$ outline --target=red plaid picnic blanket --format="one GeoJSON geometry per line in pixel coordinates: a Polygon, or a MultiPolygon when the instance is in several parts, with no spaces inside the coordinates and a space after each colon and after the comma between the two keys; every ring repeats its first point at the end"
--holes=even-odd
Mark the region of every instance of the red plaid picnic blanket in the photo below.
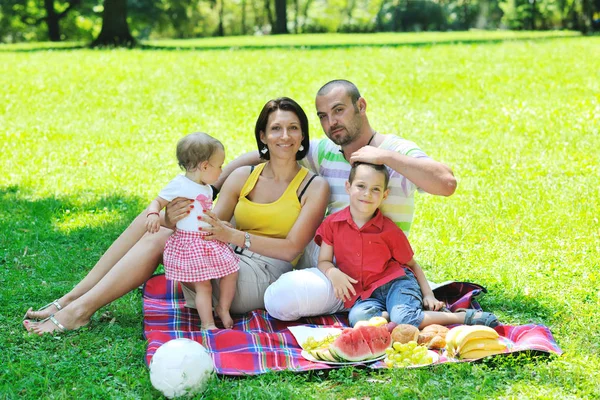
{"type": "MultiPolygon", "coordinates": [[[[200,321],[196,310],[184,307],[184,300],[179,284],[165,279],[164,275],[155,275],[145,283],[143,293],[144,335],[148,342],[145,361],[148,365],[156,350],[165,342],[178,338],[188,338],[199,342],[206,348],[213,359],[217,373],[225,375],[255,375],[273,371],[289,370],[300,371],[335,368],[335,366],[308,361],[301,356],[301,348],[287,327],[298,325],[306,325],[314,327],[347,327],[347,314],[339,314],[303,319],[291,322],[285,322],[274,319],[263,310],[256,310],[235,318],[233,329],[205,331],[200,331],[200,321]]],[[[508,351],[513,352],[528,350],[562,354],[549,329],[545,326],[529,324],[521,326],[500,326],[495,329],[512,343],[508,351]]],[[[487,290],[480,285],[463,282],[451,282],[435,289],[434,293],[438,299],[446,302],[451,310],[458,308],[481,308],[474,297],[487,290]]],[[[369,365],[374,368],[386,368],[385,364],[381,361],[369,365]]],[[[446,362],[451,361],[442,356],[438,362],[446,362]]]]}

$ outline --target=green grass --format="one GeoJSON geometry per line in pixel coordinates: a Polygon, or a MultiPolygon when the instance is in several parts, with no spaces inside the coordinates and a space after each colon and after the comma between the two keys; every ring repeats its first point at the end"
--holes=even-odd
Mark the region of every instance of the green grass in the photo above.
{"type": "Polygon", "coordinates": [[[253,123],[265,100],[283,95],[297,99],[309,113],[312,137],[323,136],[314,113],[314,92],[327,80],[342,77],[355,81],[367,100],[370,122],[379,132],[394,133],[415,141],[434,158],[452,166],[460,185],[452,198],[417,195],[417,214],[410,240],[430,280],[470,280],[486,286],[490,292],[481,298],[482,305],[509,324],[540,323],[549,326],[565,354],[559,358],[527,354],[491,359],[480,364],[444,365],[424,369],[375,372],[348,368],[327,373],[280,373],[240,379],[218,378],[205,393],[205,398],[548,398],[597,398],[600,391],[600,272],[599,263],[600,111],[599,38],[572,38],[394,47],[356,47],[301,50],[174,51],[126,50],[20,51],[4,45],[0,54],[0,284],[2,311],[0,315],[0,398],[161,398],[151,386],[143,359],[145,344],[141,334],[141,296],[135,291],[96,313],[90,328],[73,335],[40,338],[27,336],[19,323],[28,306],[40,306],[62,294],[78,282],[120,232],[178,170],[173,153],[177,138],[198,129],[216,135],[225,143],[228,161],[253,147],[253,123]]]}

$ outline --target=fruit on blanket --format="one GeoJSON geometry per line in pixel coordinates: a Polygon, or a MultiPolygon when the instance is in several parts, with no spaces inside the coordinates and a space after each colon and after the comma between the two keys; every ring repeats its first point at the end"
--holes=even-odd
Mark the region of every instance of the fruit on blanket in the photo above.
{"type": "Polygon", "coordinates": [[[443,349],[446,345],[446,336],[449,330],[447,327],[441,325],[435,324],[424,327],[419,334],[417,343],[420,345],[424,345],[430,349],[443,349]]]}
{"type": "Polygon", "coordinates": [[[485,348],[479,349],[475,349],[468,352],[460,353],[459,358],[464,359],[477,359],[493,355],[504,353],[506,348],[505,344],[501,349],[495,348],[497,349],[491,349],[485,348]]]}
{"type": "Polygon", "coordinates": [[[168,398],[193,395],[204,390],[209,380],[214,374],[214,365],[211,357],[202,345],[190,339],[181,338],[167,341],[157,349],[150,363],[150,379],[153,386],[168,398]]]}
{"type": "Polygon", "coordinates": [[[384,361],[388,367],[395,367],[400,368],[419,365],[426,365],[433,362],[433,358],[424,345],[418,345],[414,340],[407,343],[394,342],[393,347],[386,349],[386,357],[384,361]]]}
{"type": "Polygon", "coordinates": [[[332,355],[328,349],[315,349],[309,351],[309,355],[310,353],[315,359],[323,361],[337,361],[337,359],[332,355]]]}
{"type": "Polygon", "coordinates": [[[470,326],[462,325],[453,328],[446,334],[446,348],[448,356],[462,358],[476,358],[472,352],[476,352],[477,356],[482,357],[480,354],[484,354],[488,355],[501,353],[506,349],[506,345],[500,340],[497,332],[493,329],[489,327],[481,325],[476,325],[470,326]]]}
{"type": "Polygon", "coordinates": [[[334,358],[341,361],[362,361],[376,358],[384,354],[386,349],[391,345],[391,337],[385,326],[360,326],[356,328],[349,328],[342,331],[341,335],[337,337],[329,347],[329,351],[334,358]]]}
{"type": "Polygon", "coordinates": [[[312,336],[307,337],[306,341],[302,344],[302,348],[307,351],[315,349],[327,349],[329,346],[335,339],[340,334],[329,334],[322,339],[318,341],[312,336]]]}
{"type": "Polygon", "coordinates": [[[483,338],[477,339],[470,340],[466,343],[461,346],[459,350],[459,358],[470,358],[464,355],[472,351],[479,350],[496,351],[503,352],[506,348],[506,344],[502,340],[498,339],[492,339],[483,338]]]}
{"type": "Polygon", "coordinates": [[[391,337],[393,342],[406,343],[413,341],[417,342],[419,334],[419,329],[412,325],[406,324],[399,324],[392,330],[391,337]]]}
{"type": "Polygon", "coordinates": [[[388,332],[390,332],[391,333],[398,324],[394,322],[388,322],[386,325],[386,326],[388,330],[388,332]]]}
{"type": "Polygon", "coordinates": [[[373,317],[368,320],[362,320],[357,322],[354,326],[354,328],[356,328],[362,326],[381,326],[387,324],[388,322],[386,319],[380,316],[377,316],[373,317]]]}

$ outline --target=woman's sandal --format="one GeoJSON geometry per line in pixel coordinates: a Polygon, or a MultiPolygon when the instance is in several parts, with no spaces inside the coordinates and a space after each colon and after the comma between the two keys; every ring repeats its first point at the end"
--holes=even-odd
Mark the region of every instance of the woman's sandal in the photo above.
{"type": "Polygon", "coordinates": [[[474,309],[457,309],[456,312],[460,312],[464,311],[466,313],[464,323],[464,325],[484,325],[489,327],[494,328],[500,324],[497,317],[494,314],[474,309]]]}
{"type": "MultiPolygon", "coordinates": [[[[56,327],[57,329],[52,331],[47,333],[52,333],[56,332],[59,333],[63,333],[67,331],[67,329],[55,318],[54,314],[53,314],[48,317],[42,320],[35,322],[39,325],[44,323],[48,321],[52,322],[56,327]]],[[[31,333],[32,331],[30,326],[29,325],[30,321],[26,319],[23,321],[23,325],[27,331],[31,333]]]]}
{"type": "MultiPolygon", "coordinates": [[[[54,306],[58,309],[56,310],[59,311],[63,308],[58,302],[58,299],[55,300],[45,305],[39,309],[34,312],[40,312],[52,306],[54,306]]],[[[26,320],[28,314],[32,309],[30,308],[26,313],[23,318],[23,320],[26,320]]],[[[47,317],[44,321],[48,319],[47,317]]]]}

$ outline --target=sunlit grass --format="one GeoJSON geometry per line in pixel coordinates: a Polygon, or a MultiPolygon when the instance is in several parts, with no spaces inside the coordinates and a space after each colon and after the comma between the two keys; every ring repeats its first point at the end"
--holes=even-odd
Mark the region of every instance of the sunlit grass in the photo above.
{"type": "MultiPolygon", "coordinates": [[[[600,175],[600,84],[599,37],[394,47],[352,47],[337,49],[174,51],[133,50],[7,51],[0,51],[0,290],[4,301],[1,315],[3,375],[0,392],[6,398],[146,398],[159,397],[151,387],[143,360],[145,344],[141,338],[141,303],[139,293],[131,293],[97,313],[90,329],[72,336],[38,339],[25,336],[19,322],[27,307],[43,305],[72,287],[126,226],[177,172],[173,146],[182,135],[199,130],[215,135],[225,143],[227,160],[254,148],[253,123],[266,100],[284,95],[297,99],[309,114],[311,137],[324,135],[314,114],[314,93],[329,79],[344,77],[357,83],[367,101],[370,123],[380,132],[401,135],[418,143],[431,156],[452,166],[460,184],[451,198],[417,195],[417,214],[410,238],[419,260],[432,280],[470,280],[486,286],[490,292],[481,298],[482,305],[510,324],[541,323],[550,327],[565,354],[561,357],[508,357],[479,364],[445,365],[431,369],[371,372],[347,369],[324,374],[277,374],[239,380],[224,378],[215,381],[206,394],[206,398],[494,398],[595,398],[600,391],[600,336],[599,199],[600,175]]],[[[393,35],[389,38],[427,42],[434,40],[459,41],[454,34],[393,35]]],[[[377,42],[379,36],[316,36],[326,43],[377,42]]],[[[228,38],[197,41],[217,46],[235,42],[261,46],[269,38],[228,38]]],[[[479,33],[461,34],[463,42],[479,38],[479,33]]],[[[170,44],[181,48],[193,42],[183,41],[170,44]]],[[[290,45],[302,38],[290,37],[290,45]]]]}

